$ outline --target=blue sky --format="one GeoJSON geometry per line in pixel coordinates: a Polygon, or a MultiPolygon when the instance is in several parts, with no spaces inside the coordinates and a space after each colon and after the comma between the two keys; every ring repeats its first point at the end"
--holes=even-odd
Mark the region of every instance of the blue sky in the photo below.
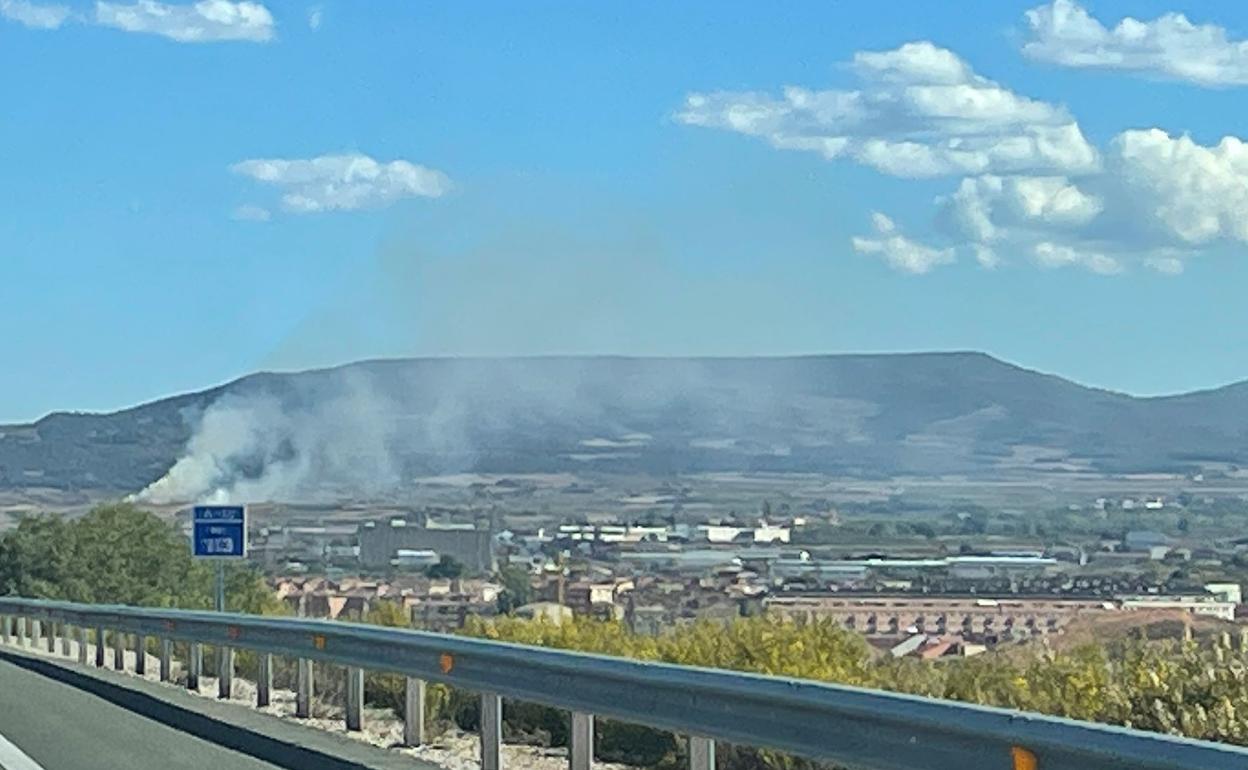
{"type": "Polygon", "coordinates": [[[955,13],[931,2],[863,3],[672,3],[186,2],[56,3],[0,0],[0,300],[9,322],[0,338],[0,420],[28,420],[54,409],[108,409],[220,382],[260,368],[303,368],[374,356],[576,353],[727,355],[973,349],[1096,385],[1138,393],[1174,392],[1248,378],[1248,316],[1241,290],[1248,285],[1248,153],[1235,138],[1248,122],[1248,12],[1231,3],[963,2],[955,13]]]}

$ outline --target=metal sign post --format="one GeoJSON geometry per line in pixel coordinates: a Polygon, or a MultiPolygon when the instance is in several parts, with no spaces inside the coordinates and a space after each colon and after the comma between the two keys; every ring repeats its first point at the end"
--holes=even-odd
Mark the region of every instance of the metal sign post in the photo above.
{"type": "Polygon", "coordinates": [[[220,612],[225,612],[225,566],[223,561],[218,561],[216,566],[215,587],[215,611],[220,612]]]}
{"type": "MultiPolygon", "coordinates": [[[[203,505],[193,508],[192,525],[192,553],[196,558],[217,559],[215,581],[215,608],[217,612],[226,612],[225,590],[225,559],[245,559],[247,543],[246,509],[242,506],[215,506],[203,505]]],[[[224,699],[231,698],[234,663],[233,648],[221,644],[218,648],[218,697],[224,699]]]]}

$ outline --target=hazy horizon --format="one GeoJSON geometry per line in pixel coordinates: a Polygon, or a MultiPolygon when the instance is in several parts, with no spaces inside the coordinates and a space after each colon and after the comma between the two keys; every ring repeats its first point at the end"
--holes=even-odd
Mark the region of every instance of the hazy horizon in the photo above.
{"type": "Polygon", "coordinates": [[[1082,382],[1058,372],[1044,370],[985,351],[971,350],[906,350],[902,351],[803,352],[748,355],[640,355],[616,353],[548,353],[505,355],[438,355],[388,356],[356,359],[331,364],[292,368],[272,367],[243,372],[225,379],[103,408],[56,408],[28,419],[0,419],[0,425],[22,425],[31,424],[51,414],[65,413],[110,414],[145,404],[225,386],[247,377],[259,374],[293,374],[337,369],[376,362],[415,360],[494,360],[591,359],[689,360],[735,360],[786,359],[867,356],[984,355],[1011,366],[1043,375],[1055,376],[1082,387],[1118,393],[1136,398],[1158,398],[1214,390],[1248,381],[1248,377],[1184,390],[1159,393],[1135,393],[1094,383],[1082,382]]]}

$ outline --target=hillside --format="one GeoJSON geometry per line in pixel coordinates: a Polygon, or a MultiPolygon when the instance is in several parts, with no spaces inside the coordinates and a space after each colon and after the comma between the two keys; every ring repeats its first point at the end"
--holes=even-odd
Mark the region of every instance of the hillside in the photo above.
{"type": "Polygon", "coordinates": [[[713,470],[813,471],[871,477],[899,474],[1050,472],[1083,467],[1101,470],[1174,470],[1211,462],[1248,463],[1248,384],[1164,398],[1139,398],[1085,387],[974,352],[777,358],[655,359],[604,357],[385,360],[290,374],[259,373],[211,390],[166,399],[109,414],[54,413],[30,425],[0,426],[0,488],[37,486],[129,492],[141,489],[173,469],[177,489],[199,486],[196,495],[235,481],[275,481],[285,493],[311,482],[353,492],[400,484],[414,476],[453,471],[527,472],[573,470],[662,473],[713,470]]]}

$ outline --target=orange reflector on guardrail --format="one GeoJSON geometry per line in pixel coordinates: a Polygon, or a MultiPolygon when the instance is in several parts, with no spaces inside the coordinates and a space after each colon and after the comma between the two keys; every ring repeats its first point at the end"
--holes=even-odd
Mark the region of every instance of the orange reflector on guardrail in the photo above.
{"type": "Polygon", "coordinates": [[[313,642],[315,649],[320,650],[324,650],[326,645],[326,637],[322,635],[313,635],[313,642]]]}
{"type": "Polygon", "coordinates": [[[1037,770],[1038,766],[1038,762],[1034,753],[1027,749],[1014,745],[1011,749],[1011,753],[1013,761],[1013,770],[1037,770]]]}
{"type": "Polygon", "coordinates": [[[452,655],[448,653],[444,653],[440,655],[439,663],[442,673],[446,674],[450,672],[454,665],[454,659],[452,655]]]}

